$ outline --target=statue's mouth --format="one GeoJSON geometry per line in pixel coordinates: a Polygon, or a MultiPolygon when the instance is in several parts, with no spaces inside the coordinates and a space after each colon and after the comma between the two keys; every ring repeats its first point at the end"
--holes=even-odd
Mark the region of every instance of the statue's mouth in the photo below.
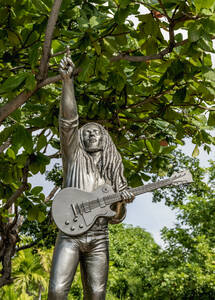
{"type": "Polygon", "coordinates": [[[97,142],[97,139],[95,138],[91,138],[87,141],[89,141],[89,143],[93,143],[97,142]]]}

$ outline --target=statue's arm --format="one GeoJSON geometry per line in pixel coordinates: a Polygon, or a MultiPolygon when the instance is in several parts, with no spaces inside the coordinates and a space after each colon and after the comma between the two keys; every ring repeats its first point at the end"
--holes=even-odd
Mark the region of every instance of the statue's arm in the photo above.
{"type": "Polygon", "coordinates": [[[126,215],[126,204],[132,202],[134,199],[134,195],[129,190],[127,184],[124,179],[120,178],[122,180],[119,180],[119,191],[121,195],[121,201],[117,202],[113,207],[113,208],[116,212],[115,216],[108,222],[112,224],[117,224],[122,222],[125,219],[126,215]]]}
{"type": "Polygon", "coordinates": [[[78,150],[79,145],[78,126],[78,115],[74,89],[74,74],[73,76],[74,69],[74,65],[72,61],[69,57],[69,53],[61,60],[59,71],[61,75],[62,81],[62,94],[60,106],[60,116],[59,120],[60,136],[62,155],[63,160],[64,170],[66,170],[68,163],[75,159],[75,156],[78,150]]]}
{"type": "Polygon", "coordinates": [[[74,65],[71,59],[70,59],[67,54],[61,61],[59,71],[61,75],[62,79],[62,95],[60,109],[60,117],[66,120],[71,120],[77,118],[78,118],[77,106],[75,97],[74,86],[74,77],[73,73],[74,69],[74,65]]]}

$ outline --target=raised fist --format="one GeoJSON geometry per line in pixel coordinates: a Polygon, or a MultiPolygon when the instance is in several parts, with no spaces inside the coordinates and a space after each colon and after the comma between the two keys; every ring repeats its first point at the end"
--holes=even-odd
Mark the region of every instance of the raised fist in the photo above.
{"type": "Polygon", "coordinates": [[[61,60],[59,68],[59,71],[62,78],[64,80],[70,79],[73,75],[74,69],[75,69],[75,65],[74,64],[69,56],[70,56],[70,51],[68,50],[66,54],[62,60],[61,60]]]}

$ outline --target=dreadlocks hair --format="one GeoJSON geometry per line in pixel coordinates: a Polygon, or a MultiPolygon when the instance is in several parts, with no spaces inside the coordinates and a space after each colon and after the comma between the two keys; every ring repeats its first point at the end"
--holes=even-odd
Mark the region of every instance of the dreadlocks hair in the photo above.
{"type": "Polygon", "coordinates": [[[102,144],[100,168],[100,174],[105,180],[109,180],[114,190],[117,192],[127,187],[127,182],[124,176],[124,169],[121,156],[117,150],[107,130],[100,124],[91,122],[84,125],[79,129],[80,139],[80,145],[84,152],[84,156],[86,160],[87,170],[89,173],[89,168],[95,170],[95,166],[93,162],[92,156],[86,151],[83,138],[83,132],[86,127],[90,125],[94,125],[98,127],[102,135],[102,144]]]}

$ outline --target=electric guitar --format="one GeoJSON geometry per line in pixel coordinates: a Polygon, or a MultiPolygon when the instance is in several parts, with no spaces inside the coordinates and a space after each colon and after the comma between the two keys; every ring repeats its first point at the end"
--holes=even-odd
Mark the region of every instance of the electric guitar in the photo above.
{"type": "MultiPolygon", "coordinates": [[[[52,216],[56,225],[61,231],[70,236],[75,236],[80,235],[89,230],[95,222],[98,217],[104,217],[111,218],[117,213],[111,209],[111,205],[121,200],[121,192],[115,193],[110,185],[104,184],[91,193],[83,191],[79,189],[70,187],[62,189],[55,197],[52,204],[52,216]]],[[[152,183],[134,188],[129,189],[135,196],[152,191],[159,188],[174,185],[187,184],[193,182],[191,173],[187,170],[173,174],[170,178],[154,183],[152,183]]]]}

